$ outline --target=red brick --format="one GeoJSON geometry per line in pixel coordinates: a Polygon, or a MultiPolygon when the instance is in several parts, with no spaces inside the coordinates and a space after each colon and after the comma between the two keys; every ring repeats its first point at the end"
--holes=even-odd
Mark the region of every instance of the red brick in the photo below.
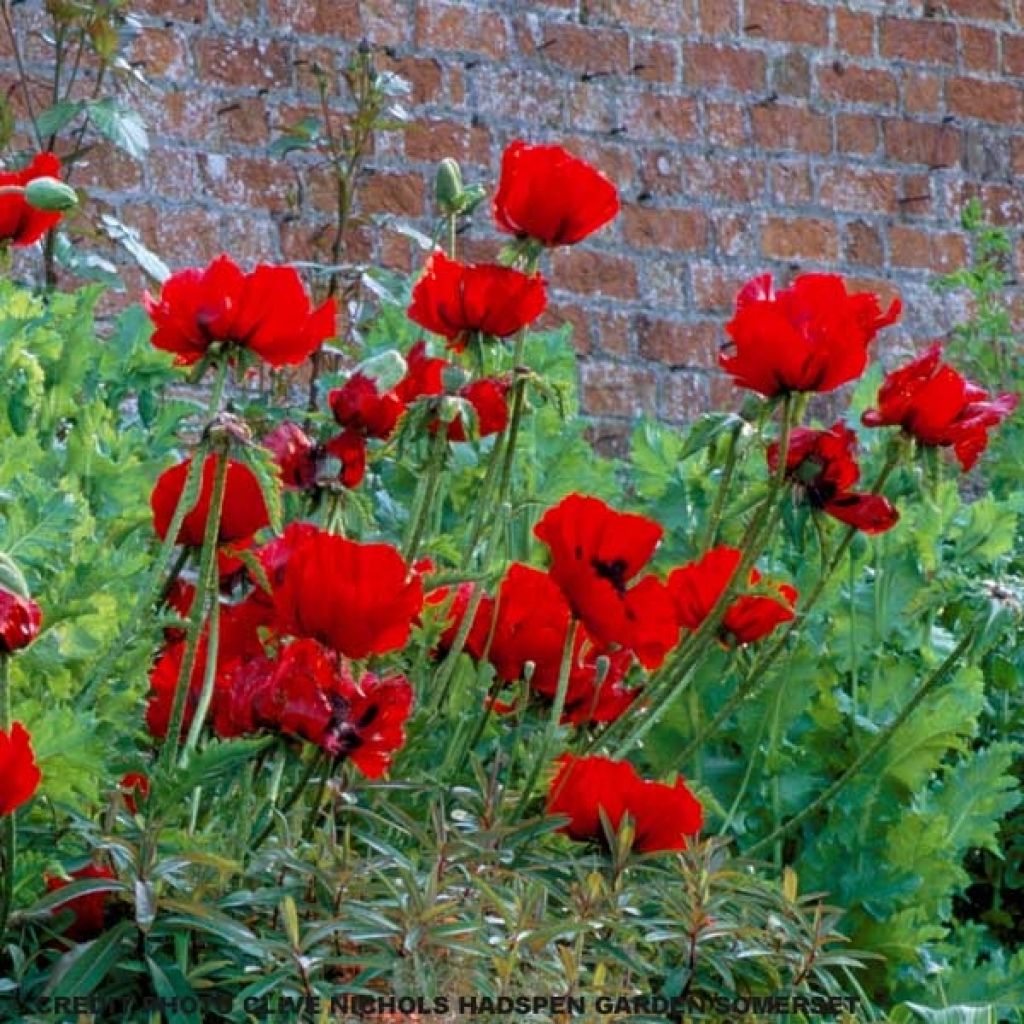
{"type": "Polygon", "coordinates": [[[568,323],[571,328],[571,342],[574,349],[579,355],[588,355],[593,347],[591,340],[591,330],[592,318],[586,309],[575,303],[556,303],[548,306],[536,326],[542,330],[557,329],[568,323]]]}
{"type": "Polygon", "coordinates": [[[880,51],[883,58],[908,60],[917,63],[935,63],[954,64],[956,60],[957,41],[956,26],[950,22],[933,19],[921,19],[883,18],[880,23],[880,51]]]}
{"type": "Polygon", "coordinates": [[[698,135],[697,106],[694,98],[631,93],[623,98],[623,121],[631,138],[664,140],[668,138],[681,141],[695,140],[698,135]]]}
{"type": "Polygon", "coordinates": [[[896,79],[891,72],[835,62],[818,68],[818,82],[823,98],[843,102],[888,106],[894,106],[898,101],[898,89],[896,79]]]}
{"type": "Polygon", "coordinates": [[[1009,83],[991,82],[973,78],[956,77],[946,80],[946,102],[950,113],[958,116],[1006,124],[1018,124],[1021,118],[1021,88],[1009,83]]]}
{"type": "Polygon", "coordinates": [[[199,173],[198,162],[193,151],[186,149],[165,149],[153,148],[150,153],[145,165],[147,186],[151,194],[166,198],[182,200],[191,200],[202,193],[204,187],[199,173]]]}
{"type": "Polygon", "coordinates": [[[621,459],[628,458],[631,450],[631,440],[633,429],[629,424],[615,421],[602,421],[588,423],[585,430],[584,437],[597,453],[603,457],[621,459]]]}
{"type": "Polygon", "coordinates": [[[706,132],[708,141],[712,144],[735,149],[743,147],[749,143],[750,133],[747,124],[746,105],[742,104],[706,99],[705,104],[706,132]]]}
{"type": "Polygon", "coordinates": [[[715,264],[698,262],[691,267],[691,273],[696,309],[706,312],[726,313],[733,309],[736,295],[748,278],[754,276],[753,273],[745,275],[736,273],[734,269],[715,264]]]}
{"type": "Polygon", "coordinates": [[[569,151],[590,163],[611,179],[621,190],[630,186],[634,180],[635,172],[633,151],[629,146],[608,144],[600,140],[585,137],[577,139],[565,139],[565,146],[569,151]]]}
{"type": "Polygon", "coordinates": [[[631,72],[636,78],[650,82],[673,83],[679,79],[679,47],[673,43],[654,40],[634,39],[633,44],[631,72]]]}
{"type": "Polygon", "coordinates": [[[751,109],[751,121],[754,140],[757,145],[770,149],[790,149],[805,153],[825,154],[831,151],[832,145],[830,123],[826,115],[811,112],[802,106],[785,106],[777,103],[757,105],[751,109]]]}
{"type": "Polygon", "coordinates": [[[357,39],[362,31],[359,13],[359,0],[267,0],[267,11],[271,24],[295,33],[334,36],[344,39],[357,39]]]}
{"type": "Polygon", "coordinates": [[[893,225],[889,232],[890,251],[892,263],[896,266],[946,273],[965,265],[968,253],[966,241],[963,236],[952,232],[934,231],[903,225],[893,225]]]}
{"type": "Polygon", "coordinates": [[[1003,58],[1002,65],[1005,73],[1016,77],[1024,77],[1024,36],[1005,34],[1002,39],[1003,47],[1003,58]]]}
{"type": "Polygon", "coordinates": [[[267,262],[275,257],[275,243],[280,235],[270,216],[251,215],[243,217],[226,217],[222,226],[221,240],[224,250],[231,253],[233,258],[242,264],[251,266],[259,262],[267,262]]]}
{"type": "Polygon", "coordinates": [[[631,418],[654,412],[656,408],[657,378],[654,372],[626,364],[586,361],[581,366],[582,409],[585,414],[631,418]]]}
{"type": "Polygon", "coordinates": [[[951,190],[950,207],[959,212],[972,198],[980,201],[986,220],[996,225],[1018,227],[1024,220],[1024,189],[1016,184],[980,184],[972,182],[960,182],[951,190]]]}
{"type": "Polygon", "coordinates": [[[706,156],[686,155],[681,160],[682,193],[701,200],[710,197],[722,199],[737,204],[748,204],[763,201],[766,176],[766,169],[764,163],[737,157],[706,156]]]}
{"type": "Polygon", "coordinates": [[[269,88],[288,85],[291,75],[290,55],[287,45],[277,40],[245,40],[219,36],[201,38],[194,44],[200,74],[206,83],[232,86],[269,88]]]}
{"type": "Polygon", "coordinates": [[[382,267],[399,272],[410,273],[413,269],[414,265],[418,265],[422,255],[417,248],[415,264],[413,257],[412,243],[406,235],[393,230],[384,230],[381,235],[378,247],[378,259],[382,267]]]}
{"type": "Polygon", "coordinates": [[[823,167],[818,171],[819,203],[827,209],[844,210],[858,213],[873,212],[897,212],[900,189],[900,177],[892,172],[852,167],[823,167]]]}
{"type": "Polygon", "coordinates": [[[1013,174],[1019,177],[1024,175],[1024,138],[1016,137],[1011,140],[1011,169],[1013,174]]]}
{"type": "Polygon", "coordinates": [[[642,358],[661,363],[673,368],[696,367],[708,367],[714,365],[717,356],[719,327],[714,322],[683,323],[641,315],[635,321],[638,353],[642,358]]]}
{"type": "Polygon", "coordinates": [[[176,0],[172,7],[167,0],[133,0],[132,11],[136,14],[150,14],[166,18],[172,12],[175,20],[197,23],[204,21],[206,5],[205,0],[176,0]]]}
{"type": "Polygon", "coordinates": [[[362,28],[362,36],[373,43],[392,46],[411,43],[412,25],[409,15],[409,6],[406,0],[359,0],[362,28]]]}
{"type": "Polygon", "coordinates": [[[905,216],[925,216],[932,213],[932,194],[930,172],[924,173],[904,175],[899,203],[901,212],[905,216]]]}
{"type": "Polygon", "coordinates": [[[636,265],[632,260],[603,253],[574,248],[557,250],[552,257],[552,280],[558,288],[594,298],[604,296],[627,299],[636,297],[637,283],[636,265]]]}
{"type": "Polygon", "coordinates": [[[721,373],[715,373],[708,376],[710,408],[718,410],[738,412],[746,399],[749,393],[735,385],[731,377],[721,373]]]}
{"type": "Polygon", "coordinates": [[[827,7],[813,5],[799,0],[746,0],[744,32],[755,37],[806,45],[827,46],[829,31],[829,12],[827,7]]]}
{"type": "Polygon", "coordinates": [[[656,208],[629,204],[622,211],[622,229],[625,240],[629,245],[642,248],[652,248],[673,251],[700,251],[706,247],[708,236],[708,223],[706,214],[698,210],[687,210],[656,208]]]}
{"type": "Polygon", "coordinates": [[[484,54],[495,59],[504,57],[507,47],[507,31],[505,21],[498,13],[466,7],[432,3],[417,5],[416,41],[418,45],[449,51],[464,51],[484,54]]]}
{"type": "Polygon", "coordinates": [[[877,152],[878,144],[878,121],[875,116],[864,114],[836,114],[836,136],[837,150],[842,153],[854,153],[862,155],[871,155],[877,152]]]}
{"type": "Polygon", "coordinates": [[[606,312],[591,314],[589,318],[596,326],[598,337],[598,348],[604,353],[624,357],[632,355],[630,319],[627,315],[606,312]]]}
{"type": "Polygon", "coordinates": [[[623,74],[629,72],[629,36],[625,31],[566,23],[550,23],[543,26],[543,48],[539,53],[545,60],[581,73],[602,74],[612,73],[623,74]]]}
{"type": "Polygon", "coordinates": [[[626,25],[637,28],[671,33],[675,35],[684,35],[697,27],[689,0],[617,0],[588,0],[587,11],[590,19],[600,19],[615,25],[626,25]]]}
{"type": "Polygon", "coordinates": [[[803,218],[785,219],[777,217],[767,217],[762,228],[762,253],[766,258],[780,260],[806,260],[824,263],[835,262],[838,255],[838,241],[836,226],[830,221],[814,218],[803,218]]]}
{"type": "Polygon", "coordinates": [[[838,52],[852,56],[872,56],[874,52],[874,41],[875,19],[871,13],[859,13],[836,8],[835,15],[836,48],[838,52]]]}
{"type": "Polygon", "coordinates": [[[785,54],[772,60],[771,71],[771,83],[774,93],[783,96],[809,97],[811,89],[810,65],[802,52],[791,50],[785,54]]]}
{"type": "Polygon", "coordinates": [[[756,220],[744,212],[739,214],[721,213],[715,217],[713,224],[716,252],[718,256],[730,259],[756,259],[758,254],[756,231],[756,220]]]}
{"type": "Polygon", "coordinates": [[[907,71],[904,77],[904,105],[907,113],[931,113],[939,111],[941,104],[943,79],[933,72],[923,72],[907,71]]]}
{"type": "Polygon", "coordinates": [[[951,125],[921,123],[900,119],[889,119],[882,124],[886,155],[892,160],[908,164],[921,164],[934,168],[954,166],[960,160],[961,148],[961,132],[951,125]]]}
{"type": "Polygon", "coordinates": [[[968,69],[986,72],[996,71],[999,66],[999,50],[997,34],[992,30],[975,26],[959,25],[962,59],[968,69]]]}
{"type": "Polygon", "coordinates": [[[737,33],[739,25],[738,0],[699,0],[699,27],[703,35],[733,35],[737,33]]]}
{"type": "Polygon", "coordinates": [[[809,166],[806,161],[789,163],[785,162],[774,163],[771,168],[770,198],[774,204],[785,206],[799,206],[810,204],[813,198],[813,189],[809,166]]]}
{"type": "Polygon", "coordinates": [[[425,187],[423,178],[419,174],[375,172],[369,175],[359,186],[360,209],[364,214],[381,213],[398,214],[406,216],[421,216],[425,211],[425,187]]]}
{"type": "Polygon", "coordinates": [[[588,80],[580,82],[572,82],[567,92],[567,109],[566,118],[575,131],[607,134],[618,125],[618,117],[614,91],[598,87],[597,80],[588,80]]]}
{"type": "Polygon", "coordinates": [[[96,188],[112,191],[134,191],[142,185],[143,175],[143,164],[129,156],[111,143],[101,142],[94,146],[84,158],[75,164],[75,173],[74,184],[89,189],[96,188]]]}
{"type": "Polygon", "coordinates": [[[148,205],[128,206],[123,209],[121,218],[125,224],[139,229],[146,245],[172,262],[172,266],[202,265],[209,261],[212,255],[222,250],[220,235],[220,214],[215,211],[203,209],[191,204],[175,210],[156,209],[148,205]]]}
{"type": "Polygon", "coordinates": [[[703,87],[726,87],[745,93],[758,92],[764,88],[766,77],[765,56],[759,52],[711,44],[692,44],[684,46],[684,82],[689,85],[703,87]]]}
{"type": "Polygon", "coordinates": [[[216,128],[219,138],[229,142],[253,146],[266,144],[269,137],[268,116],[266,104],[261,98],[240,97],[225,103],[215,110],[216,128]]]}
{"type": "Polygon", "coordinates": [[[863,221],[855,221],[846,225],[844,230],[843,259],[848,263],[876,268],[883,267],[885,258],[883,241],[880,233],[877,229],[863,221]]]}
{"type": "Polygon", "coordinates": [[[238,27],[246,23],[251,24],[258,20],[260,12],[260,5],[259,0],[210,0],[209,5],[211,15],[218,21],[232,27],[238,27]]]}
{"type": "Polygon", "coordinates": [[[451,157],[464,164],[488,165],[490,161],[490,134],[483,125],[472,126],[453,122],[421,119],[410,123],[403,133],[406,157],[415,161],[438,162],[446,157],[451,157]]]}
{"type": "Polygon", "coordinates": [[[944,13],[951,16],[976,20],[1003,21],[1012,21],[1014,17],[1009,0],[942,0],[944,13]]]}
{"type": "Polygon", "coordinates": [[[669,373],[662,381],[662,388],[657,410],[660,417],[669,422],[680,423],[691,422],[710,408],[710,397],[707,376],[701,373],[669,373]]]}
{"type": "Polygon", "coordinates": [[[282,211],[294,208],[298,195],[298,183],[295,173],[282,161],[263,158],[201,154],[199,160],[206,193],[228,206],[241,206],[282,211]]]}
{"type": "Polygon", "coordinates": [[[128,58],[132,64],[140,67],[148,79],[155,79],[163,77],[178,78],[184,77],[188,72],[187,46],[184,37],[172,28],[162,26],[158,28],[143,28],[132,38],[128,54],[128,58]]]}
{"type": "Polygon", "coordinates": [[[432,58],[402,57],[391,57],[385,52],[376,57],[379,69],[393,72],[410,84],[411,90],[406,102],[414,106],[432,102],[438,99],[441,92],[442,72],[440,63],[432,58]]]}

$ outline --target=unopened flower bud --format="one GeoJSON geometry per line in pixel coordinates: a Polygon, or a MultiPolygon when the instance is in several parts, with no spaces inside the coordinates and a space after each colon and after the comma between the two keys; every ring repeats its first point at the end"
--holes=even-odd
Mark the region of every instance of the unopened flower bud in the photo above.
{"type": "Polygon", "coordinates": [[[457,162],[451,158],[445,158],[438,166],[435,181],[435,198],[438,208],[443,212],[450,215],[459,213],[462,207],[463,191],[463,181],[460,168],[457,162]]]}
{"type": "Polygon", "coordinates": [[[47,212],[65,212],[74,208],[78,205],[78,196],[73,188],[56,178],[47,176],[43,176],[27,182],[24,187],[24,194],[26,202],[34,208],[47,212]]]}

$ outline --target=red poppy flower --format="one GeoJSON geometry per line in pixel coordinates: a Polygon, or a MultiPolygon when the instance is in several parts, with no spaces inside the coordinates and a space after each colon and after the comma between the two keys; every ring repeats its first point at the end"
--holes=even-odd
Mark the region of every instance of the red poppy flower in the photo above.
{"type": "Polygon", "coordinates": [[[26,647],[34,641],[40,631],[42,618],[39,606],[33,601],[0,587],[0,654],[10,654],[26,647]]]}
{"type": "Polygon", "coordinates": [[[409,568],[397,550],[387,544],[361,544],[317,530],[300,540],[292,549],[285,564],[280,585],[274,589],[274,603],[281,632],[314,638],[352,659],[362,659],[372,653],[382,654],[403,647],[423,603],[422,578],[409,568]]]}
{"type": "MultiPolygon", "coordinates": [[[[42,210],[30,205],[22,194],[0,194],[0,243],[7,242],[14,246],[26,246],[35,242],[60,221],[62,213],[42,210]]],[[[0,173],[0,186],[24,186],[36,179],[44,177],[58,177],[61,169],[60,159],[54,153],[40,153],[35,156],[29,165],[20,171],[0,173]]]]}
{"type": "Polygon", "coordinates": [[[499,228],[520,238],[532,238],[546,246],[572,245],[589,236],[615,217],[620,207],[617,190],[608,178],[589,164],[556,145],[532,145],[516,140],[504,151],[498,188],[493,201],[493,213],[499,228]]]}
{"type": "Polygon", "coordinates": [[[552,816],[565,814],[571,820],[560,829],[577,841],[595,841],[606,846],[606,837],[601,821],[602,811],[613,829],[618,831],[626,814],[632,819],[635,830],[633,848],[641,853],[683,850],[688,846],[688,837],[698,834],[703,824],[703,809],[681,778],[672,786],[645,780],[639,777],[631,764],[597,756],[581,757],[564,755],[558,759],[559,769],[551,783],[548,794],[547,813],[552,816]]]}
{"type": "Polygon", "coordinates": [[[404,727],[412,708],[413,692],[408,679],[401,675],[382,678],[366,672],[357,683],[350,677],[342,679],[342,686],[337,695],[347,708],[347,719],[345,727],[337,729],[330,737],[331,746],[337,746],[335,756],[346,756],[369,778],[378,778],[388,770],[394,753],[404,745],[405,739],[404,727]]]}
{"type": "Polygon", "coordinates": [[[529,276],[514,269],[490,264],[465,264],[450,260],[438,250],[429,259],[423,275],[414,287],[408,317],[424,328],[448,339],[449,347],[456,351],[464,350],[469,335],[474,332],[500,338],[514,334],[537,318],[546,307],[545,281],[539,274],[529,276]]]}
{"type": "MultiPolygon", "coordinates": [[[[71,912],[72,918],[64,932],[65,937],[77,943],[92,941],[104,931],[107,902],[110,896],[110,892],[98,892],[73,897],[53,908],[55,913],[71,912]]],[[[59,891],[75,881],[90,880],[113,880],[117,877],[113,869],[89,863],[82,868],[69,872],[69,879],[47,875],[45,881],[47,892],[59,891]]]]}
{"type": "Polygon", "coordinates": [[[367,460],[367,442],[364,436],[352,430],[346,430],[328,441],[324,448],[325,452],[342,464],[337,478],[346,488],[353,489],[361,483],[365,475],[367,460]]]}
{"type": "MultiPolygon", "coordinates": [[[[719,546],[711,550],[699,560],[676,569],[668,576],[667,587],[674,601],[679,624],[683,629],[694,630],[700,627],[732,580],[741,560],[741,551],[728,546],[719,546]]],[[[779,597],[757,594],[740,595],[733,600],[726,610],[720,629],[720,636],[739,644],[754,642],[772,632],[778,625],[793,618],[798,591],[788,584],[770,584],[779,597]]],[[[752,568],[748,580],[751,587],[761,584],[761,574],[752,568]]]]}
{"type": "Polygon", "coordinates": [[[406,357],[406,373],[396,386],[394,392],[399,399],[407,405],[424,396],[440,395],[444,390],[443,379],[445,369],[451,365],[445,358],[428,356],[426,342],[421,340],[412,347],[406,357]]]}
{"type": "Polygon", "coordinates": [[[735,317],[725,326],[731,342],[719,357],[720,366],[733,377],[736,384],[768,397],[793,392],[828,392],[861,375],[867,363],[868,348],[878,331],[898,320],[902,306],[897,298],[883,314],[877,296],[870,293],[848,294],[841,276],[828,274],[807,274],[796,277],[790,287],[775,292],[770,274],[750,280],[737,295],[735,317]]]}
{"type": "Polygon", "coordinates": [[[679,638],[670,598],[663,584],[653,576],[634,579],[652,555],[663,534],[662,526],[644,516],[616,512],[599,499],[573,493],[545,513],[533,532],[549,549],[551,556],[550,574],[565,595],[575,617],[581,621],[592,638],[603,646],[620,645],[634,652],[645,668],[657,668],[679,638]]]}
{"type": "Polygon", "coordinates": [[[297,423],[286,421],[277,426],[263,438],[262,445],[271,452],[278,467],[284,488],[291,490],[305,490],[315,485],[317,474],[317,445],[297,423]]]}
{"type": "Polygon", "coordinates": [[[137,796],[144,801],[150,793],[150,783],[148,778],[144,773],[133,772],[124,774],[119,783],[118,788],[122,795],[127,810],[133,815],[138,813],[137,796]]]}
{"type": "MultiPolygon", "coordinates": [[[[258,479],[245,463],[229,460],[218,540],[223,545],[246,540],[269,523],[269,515],[258,479]]],[[[156,533],[161,539],[165,538],[184,487],[192,459],[189,458],[163,472],[153,488],[150,501],[156,533]]],[[[212,498],[217,456],[211,453],[204,460],[198,503],[186,516],[177,537],[177,544],[201,548],[212,498]]]]}
{"type": "Polygon", "coordinates": [[[30,799],[36,791],[41,780],[41,773],[35,761],[30,735],[20,722],[14,721],[9,732],[0,730],[0,816],[11,814],[30,799]]]}
{"type": "Polygon", "coordinates": [[[328,402],[336,421],[344,428],[358,432],[367,437],[385,439],[390,437],[405,407],[404,403],[394,391],[380,392],[376,381],[360,372],[355,372],[342,387],[331,391],[328,396],[328,402]]]}
{"type": "MultiPolygon", "coordinates": [[[[475,433],[477,437],[482,438],[504,431],[508,424],[509,416],[507,397],[510,385],[509,380],[494,378],[483,378],[470,382],[459,389],[458,394],[472,406],[476,415],[475,433]]],[[[468,440],[466,428],[462,416],[458,416],[448,424],[447,436],[450,441],[461,442],[468,440]]]]}
{"type": "Polygon", "coordinates": [[[866,411],[862,418],[864,425],[871,426],[898,425],[922,445],[951,447],[964,472],[970,470],[987,446],[989,430],[1013,413],[1019,402],[1019,394],[1005,393],[993,398],[985,389],[963,377],[952,367],[941,360],[941,344],[935,343],[919,358],[887,375],[878,393],[878,408],[866,411]]]}
{"type": "Polygon", "coordinates": [[[298,365],[335,333],[336,303],[332,297],[314,310],[297,272],[291,267],[260,264],[250,273],[243,272],[227,255],[220,255],[204,269],[190,268],[173,273],[163,284],[158,301],[147,292],[144,296],[144,306],[155,326],[152,342],[156,348],[174,353],[178,364],[194,364],[204,357],[213,344],[225,344],[252,351],[271,366],[298,365]]]}
{"type": "MultiPolygon", "coordinates": [[[[838,423],[828,430],[794,429],[787,452],[787,477],[799,484],[808,503],[846,524],[869,534],[881,533],[895,525],[899,518],[899,512],[884,496],[854,492],[851,488],[859,481],[860,471],[854,456],[857,435],[842,423],[838,423]]],[[[778,443],[773,443],[767,450],[768,467],[774,472],[778,461],[778,443]]]]}

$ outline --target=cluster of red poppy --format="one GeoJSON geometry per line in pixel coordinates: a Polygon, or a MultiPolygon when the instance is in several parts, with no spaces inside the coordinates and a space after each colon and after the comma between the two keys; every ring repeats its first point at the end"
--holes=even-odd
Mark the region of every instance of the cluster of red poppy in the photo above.
{"type": "MultiPolygon", "coordinates": [[[[254,550],[272,590],[268,595],[255,580],[250,593],[242,601],[222,601],[211,722],[214,733],[223,738],[274,731],[319,746],[333,758],[348,758],[370,777],[380,776],[404,741],[404,725],[412,706],[412,688],[404,675],[377,676],[352,663],[403,648],[423,604],[422,580],[391,546],[383,544],[362,544],[322,531],[309,523],[294,523],[280,537],[254,550]]],[[[185,649],[184,637],[172,635],[152,668],[146,718],[149,731],[158,738],[166,736],[185,649]]],[[[207,656],[207,638],[204,633],[187,693],[184,723],[190,725],[199,701],[207,656]]],[[[171,595],[173,608],[187,614],[195,595],[192,587],[180,584],[171,595]]]]}
{"type": "MultiPolygon", "coordinates": [[[[15,721],[7,731],[0,729],[0,816],[11,814],[33,796],[41,782],[41,773],[36,762],[29,732],[21,722],[15,721]]],[[[40,631],[42,618],[38,605],[30,598],[0,587],[0,658],[8,657],[31,644],[40,631]]]]}

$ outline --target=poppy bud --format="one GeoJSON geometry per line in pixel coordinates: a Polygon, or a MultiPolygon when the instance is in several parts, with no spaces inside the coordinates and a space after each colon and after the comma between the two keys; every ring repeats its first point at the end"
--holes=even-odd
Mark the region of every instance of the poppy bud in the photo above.
{"type": "Polygon", "coordinates": [[[435,200],[440,210],[447,214],[452,215],[459,213],[462,207],[463,187],[463,181],[460,168],[457,162],[451,158],[445,158],[438,166],[435,181],[435,200]]]}
{"type": "Polygon", "coordinates": [[[24,194],[26,202],[32,207],[45,212],[65,212],[74,208],[78,205],[78,197],[75,190],[55,177],[43,176],[29,181],[24,187],[24,194]]]}

